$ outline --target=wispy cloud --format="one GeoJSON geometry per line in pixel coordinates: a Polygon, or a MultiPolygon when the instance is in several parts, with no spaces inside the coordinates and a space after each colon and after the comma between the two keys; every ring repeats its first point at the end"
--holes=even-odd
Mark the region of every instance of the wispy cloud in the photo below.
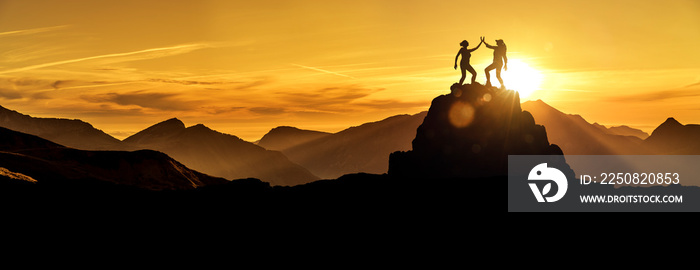
{"type": "Polygon", "coordinates": [[[23,96],[21,92],[14,90],[0,88],[0,98],[9,99],[7,100],[19,99],[23,98],[23,96]]]}
{"type": "Polygon", "coordinates": [[[123,93],[112,93],[93,95],[82,95],[81,98],[86,101],[96,103],[113,103],[125,106],[132,105],[136,105],[143,108],[148,108],[166,111],[183,111],[193,109],[201,105],[197,101],[191,100],[184,100],[176,94],[170,93],[152,93],[140,91],[133,91],[135,92],[123,93]]]}
{"type": "Polygon", "coordinates": [[[700,86],[700,82],[695,82],[697,83],[693,83],[685,86],[687,88],[695,87],[700,86]]]}
{"type": "Polygon", "coordinates": [[[0,32],[0,37],[14,35],[22,35],[33,34],[51,31],[61,29],[66,27],[69,25],[58,25],[60,26],[56,26],[37,28],[27,29],[10,31],[2,32],[0,32]]]}
{"type": "Polygon", "coordinates": [[[685,98],[700,97],[700,83],[693,83],[679,88],[666,90],[656,91],[633,95],[630,95],[613,98],[613,101],[628,102],[640,102],[658,101],[676,98],[685,98]]]}
{"type": "Polygon", "coordinates": [[[296,64],[291,64],[291,65],[299,67],[324,73],[353,79],[357,79],[355,77],[340,73],[318,68],[308,66],[296,64]]]}
{"type": "Polygon", "coordinates": [[[321,88],[313,91],[301,92],[280,93],[283,101],[307,108],[324,108],[330,106],[348,107],[346,106],[353,101],[369,96],[371,93],[379,91],[376,89],[368,88],[356,85],[350,85],[346,86],[333,86],[321,88]]]}
{"type": "Polygon", "coordinates": [[[152,82],[157,82],[173,84],[190,85],[210,85],[225,84],[228,82],[218,81],[209,81],[187,80],[166,79],[158,78],[150,78],[152,79],[147,79],[147,81],[152,82]]]}
{"type": "Polygon", "coordinates": [[[279,115],[284,113],[287,111],[283,108],[273,107],[253,107],[248,109],[250,111],[257,114],[264,115],[279,115]]]}
{"type": "Polygon", "coordinates": [[[203,43],[197,43],[193,44],[187,44],[165,47],[154,48],[130,52],[122,53],[106,54],[94,56],[65,60],[39,64],[2,71],[0,71],[0,74],[4,74],[18,72],[33,70],[43,68],[68,64],[94,60],[108,60],[103,63],[113,63],[131,61],[157,58],[180,54],[187,53],[196,50],[213,47],[211,44],[203,43]]]}

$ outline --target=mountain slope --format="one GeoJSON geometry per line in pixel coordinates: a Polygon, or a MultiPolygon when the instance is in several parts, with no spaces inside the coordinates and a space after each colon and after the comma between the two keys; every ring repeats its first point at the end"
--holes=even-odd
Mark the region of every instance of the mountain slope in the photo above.
{"type": "Polygon", "coordinates": [[[150,149],[164,152],[191,168],[209,174],[230,179],[257,178],[275,185],[294,185],[311,182],[319,179],[304,168],[288,160],[282,153],[275,151],[270,151],[232,135],[225,134],[212,130],[201,124],[187,127],[179,120],[174,118],[157,124],[146,129],[125,139],[124,143],[131,148],[142,149],[150,149]]]}
{"type": "Polygon", "coordinates": [[[388,169],[388,157],[392,152],[410,149],[412,139],[415,135],[415,131],[427,113],[423,112],[415,115],[397,115],[377,122],[367,123],[356,127],[352,127],[342,131],[283,150],[284,154],[291,160],[303,166],[322,178],[328,179],[337,178],[345,174],[362,172],[367,173],[385,173],[388,169]]]}
{"type": "Polygon", "coordinates": [[[22,175],[30,177],[40,184],[46,186],[66,186],[71,187],[88,186],[131,187],[150,190],[184,190],[212,184],[221,184],[229,182],[222,178],[216,178],[191,170],[163,153],[147,150],[130,152],[122,151],[95,151],[79,150],[62,146],[36,136],[19,132],[4,128],[0,128],[0,166],[9,172],[5,175],[22,175]]]}
{"type": "Polygon", "coordinates": [[[566,155],[594,155],[625,154],[630,155],[647,153],[640,146],[643,140],[635,136],[624,136],[611,134],[606,128],[596,124],[590,124],[585,119],[578,115],[572,115],[563,113],[540,100],[521,103],[523,110],[530,112],[533,116],[536,123],[546,127],[548,137],[551,142],[558,145],[566,155]]]}
{"type": "Polygon", "coordinates": [[[176,118],[172,118],[152,126],[127,138],[123,140],[123,142],[130,145],[149,144],[156,144],[162,142],[171,138],[181,132],[187,129],[186,128],[185,124],[180,120],[176,118]]]}
{"type": "Polygon", "coordinates": [[[649,137],[649,134],[641,130],[637,129],[624,125],[620,126],[606,127],[597,123],[591,124],[600,129],[605,133],[613,135],[630,136],[638,137],[643,140],[649,137]]]}
{"type": "Polygon", "coordinates": [[[38,136],[72,148],[88,150],[114,150],[121,149],[121,141],[95,128],[88,123],[79,120],[75,120],[51,118],[36,118],[13,111],[0,106],[0,127],[4,127],[13,130],[38,136]]]}
{"type": "Polygon", "coordinates": [[[700,125],[693,124],[683,125],[673,118],[668,118],[665,122],[655,129],[652,133],[643,143],[644,146],[650,148],[658,154],[693,154],[695,155],[700,154],[700,125]]]}
{"type": "Polygon", "coordinates": [[[265,148],[265,149],[281,151],[291,147],[321,138],[331,134],[331,133],[316,131],[299,129],[294,127],[284,126],[280,126],[271,130],[261,138],[261,140],[256,144],[265,148]]]}

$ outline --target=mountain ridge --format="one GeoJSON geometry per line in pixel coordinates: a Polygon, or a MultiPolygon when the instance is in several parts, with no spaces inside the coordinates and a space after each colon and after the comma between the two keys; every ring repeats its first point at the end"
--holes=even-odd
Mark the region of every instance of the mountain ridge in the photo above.
{"type": "Polygon", "coordinates": [[[123,140],[132,149],[150,149],[164,152],[191,168],[209,174],[231,179],[257,178],[275,185],[296,185],[320,179],[311,173],[307,169],[292,162],[280,152],[268,150],[249,142],[243,140],[236,136],[215,131],[202,124],[197,124],[187,128],[179,119],[173,118],[156,124],[123,140]]]}
{"type": "Polygon", "coordinates": [[[151,143],[157,138],[150,138],[150,136],[159,137],[164,136],[168,134],[173,134],[181,131],[187,128],[183,122],[176,118],[172,118],[151,126],[124,139],[121,141],[128,144],[151,143]]]}
{"type": "Polygon", "coordinates": [[[256,144],[270,150],[282,151],[291,147],[311,141],[315,140],[328,135],[331,135],[332,133],[310,130],[299,129],[299,128],[288,126],[279,126],[272,129],[261,138],[256,144]]]}
{"type": "Polygon", "coordinates": [[[114,185],[126,187],[134,187],[146,190],[183,190],[211,184],[222,184],[229,181],[222,178],[212,177],[190,169],[163,153],[149,150],[129,151],[101,151],[81,150],[62,146],[37,136],[0,127],[0,166],[11,172],[28,176],[36,180],[41,185],[74,186],[76,182],[91,185],[114,185]]]}
{"type": "Polygon", "coordinates": [[[38,118],[23,114],[13,110],[0,106],[0,127],[4,127],[10,129],[39,136],[63,145],[69,146],[74,148],[88,150],[99,150],[120,149],[121,141],[81,120],[75,119],[51,118],[38,118]]]}
{"type": "Polygon", "coordinates": [[[388,156],[395,151],[408,150],[416,129],[421,123],[427,112],[423,112],[411,115],[405,114],[392,116],[378,121],[366,123],[358,126],[350,127],[339,132],[287,148],[283,152],[291,160],[303,166],[322,178],[329,179],[334,179],[346,174],[362,172],[367,173],[385,173],[388,169],[388,156]]]}
{"type": "Polygon", "coordinates": [[[564,154],[573,155],[583,155],[634,154],[647,154],[646,150],[639,147],[643,140],[635,136],[612,134],[609,129],[597,124],[592,124],[587,121],[580,115],[564,113],[540,100],[536,101],[528,101],[522,103],[523,110],[530,112],[535,119],[535,122],[546,127],[549,140],[556,144],[563,150],[564,154]]]}
{"type": "Polygon", "coordinates": [[[695,155],[700,154],[700,125],[694,124],[690,124],[684,125],[679,122],[673,117],[670,117],[656,128],[649,137],[644,141],[642,145],[651,149],[660,154],[677,154],[682,155],[693,154],[695,155]]]}
{"type": "MultiPolygon", "coordinates": [[[[387,155],[397,151],[411,150],[412,144],[411,134],[415,134],[412,125],[419,126],[421,121],[403,121],[414,116],[414,120],[425,116],[402,114],[348,128],[336,133],[329,133],[284,126],[274,128],[262,138],[280,131],[291,133],[291,137],[301,134],[301,140],[291,140],[281,144],[281,153],[272,152],[264,155],[275,162],[267,162],[265,158],[249,158],[249,162],[237,161],[231,156],[198,154],[199,158],[189,158],[196,147],[188,146],[183,150],[172,150],[184,145],[173,138],[180,136],[188,137],[190,141],[205,141],[221,135],[231,141],[246,142],[238,137],[214,131],[201,123],[188,127],[179,118],[171,118],[153,125],[121,141],[114,138],[83,121],[53,118],[36,118],[13,111],[0,106],[0,126],[10,122],[40,137],[57,137],[80,134],[65,128],[79,126],[107,140],[96,143],[82,135],[65,141],[69,143],[58,143],[68,147],[87,150],[128,150],[151,149],[170,153],[177,160],[200,171],[230,179],[271,177],[273,185],[297,185],[320,179],[333,179],[349,173],[385,173],[388,169],[387,155]],[[271,171],[264,174],[238,174],[220,169],[216,171],[207,167],[208,163],[223,167],[249,166],[255,171],[271,171]],[[286,178],[291,174],[266,169],[263,164],[271,164],[293,170],[305,176],[290,182],[278,179],[286,178]],[[48,126],[52,132],[68,130],[58,136],[47,136],[38,127],[48,126]],[[392,121],[403,124],[391,124],[383,129],[377,126],[392,121]],[[376,151],[363,157],[361,152],[376,151]],[[350,135],[353,133],[365,133],[361,136],[350,135]],[[74,124],[64,125],[65,120],[74,124]],[[39,122],[52,123],[48,124],[35,124],[39,122]]],[[[544,124],[551,142],[560,146],[565,154],[699,154],[700,148],[693,141],[698,135],[662,136],[666,130],[691,129],[696,125],[682,125],[671,116],[644,140],[634,135],[619,135],[641,131],[634,129],[616,132],[614,127],[609,128],[596,123],[590,124],[581,116],[564,113],[541,100],[522,102],[522,110],[531,112],[537,124],[544,124]],[[544,117],[531,107],[532,103],[544,108],[549,116],[544,117]],[[569,133],[563,134],[557,131],[557,126],[568,126],[569,133]],[[586,135],[586,140],[575,140],[573,152],[571,140],[586,135]],[[552,124],[553,118],[568,124],[552,124]],[[678,144],[660,141],[684,141],[678,144]],[[549,122],[541,122],[547,118],[552,118],[549,122]]],[[[245,146],[246,151],[257,151],[266,150],[263,142],[245,146]]],[[[208,144],[205,151],[212,152],[220,151],[220,147],[208,144]]],[[[278,141],[288,139],[287,135],[277,137],[278,141]]]]}

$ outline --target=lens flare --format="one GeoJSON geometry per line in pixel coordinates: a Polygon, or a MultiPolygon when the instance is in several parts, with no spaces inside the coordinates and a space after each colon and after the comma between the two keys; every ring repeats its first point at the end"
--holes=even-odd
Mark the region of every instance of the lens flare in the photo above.
{"type": "Polygon", "coordinates": [[[475,109],[471,104],[463,102],[455,102],[452,106],[449,111],[449,115],[448,115],[450,123],[457,128],[461,128],[466,127],[470,125],[474,119],[475,109]]]}

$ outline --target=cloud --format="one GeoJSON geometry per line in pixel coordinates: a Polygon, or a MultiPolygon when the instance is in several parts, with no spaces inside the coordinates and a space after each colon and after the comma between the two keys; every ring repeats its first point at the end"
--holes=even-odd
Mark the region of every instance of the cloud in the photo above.
{"type": "Polygon", "coordinates": [[[658,101],[670,99],[679,98],[700,97],[700,82],[696,83],[690,84],[680,88],[638,94],[636,95],[632,95],[617,97],[611,99],[612,101],[623,102],[643,102],[658,101]]]}
{"type": "Polygon", "coordinates": [[[228,106],[204,106],[200,107],[200,109],[205,112],[211,115],[227,114],[228,113],[241,111],[242,110],[246,108],[244,107],[228,106]]]}
{"type": "Polygon", "coordinates": [[[383,88],[371,88],[360,85],[355,84],[351,85],[338,85],[321,87],[311,90],[301,90],[278,91],[271,94],[265,103],[258,103],[247,107],[248,111],[261,115],[273,116],[278,115],[287,114],[312,117],[315,115],[321,115],[332,116],[345,115],[350,118],[356,113],[363,113],[377,111],[404,109],[423,109],[429,106],[429,102],[405,102],[395,99],[370,98],[371,95],[384,90],[383,88]]]}
{"type": "Polygon", "coordinates": [[[22,77],[0,77],[0,88],[13,89],[25,93],[37,93],[54,92],[57,90],[64,90],[86,88],[93,88],[110,86],[130,84],[134,83],[136,81],[113,81],[115,82],[92,80],[88,81],[79,79],[52,79],[44,78],[22,77]]]}
{"type": "Polygon", "coordinates": [[[8,100],[26,99],[33,100],[47,99],[49,98],[46,91],[38,90],[39,89],[54,89],[50,86],[57,83],[57,81],[32,78],[4,78],[0,77],[0,98],[8,100]]]}
{"type": "Polygon", "coordinates": [[[347,86],[333,86],[321,88],[310,92],[292,92],[288,93],[284,92],[277,92],[282,95],[284,101],[293,103],[300,106],[307,107],[323,107],[331,105],[345,106],[354,101],[366,97],[375,92],[381,91],[381,89],[375,89],[367,88],[356,85],[351,85],[347,86]]]}
{"type": "Polygon", "coordinates": [[[27,44],[14,44],[7,46],[10,48],[4,49],[0,56],[0,61],[8,63],[20,63],[26,61],[33,61],[31,60],[41,61],[40,59],[51,57],[64,53],[67,48],[56,45],[48,45],[43,42],[35,42],[33,43],[27,42],[27,44]]]}
{"type": "Polygon", "coordinates": [[[11,77],[7,78],[3,78],[1,79],[3,84],[7,84],[13,87],[37,87],[35,86],[45,87],[48,85],[50,85],[55,81],[51,80],[47,80],[34,78],[24,77],[11,77]]]}
{"type": "Polygon", "coordinates": [[[700,86],[700,82],[695,82],[697,83],[693,83],[685,86],[685,88],[691,88],[700,86]]]}
{"type": "Polygon", "coordinates": [[[19,91],[7,89],[0,88],[0,98],[11,100],[24,98],[23,97],[23,95],[19,91]]]}
{"type": "Polygon", "coordinates": [[[336,72],[326,70],[318,68],[307,66],[296,64],[291,64],[291,65],[303,68],[320,72],[348,78],[355,79],[357,78],[347,75],[336,72]]]}
{"type": "Polygon", "coordinates": [[[14,90],[4,88],[0,88],[0,99],[13,100],[23,99],[36,100],[49,99],[48,95],[44,92],[37,92],[33,93],[14,90]]]}
{"type": "Polygon", "coordinates": [[[279,115],[284,113],[287,111],[283,108],[275,107],[252,107],[254,108],[249,108],[248,110],[254,113],[264,115],[279,115]]]}
{"type": "Polygon", "coordinates": [[[61,29],[66,27],[69,25],[58,25],[60,26],[56,26],[37,28],[27,29],[10,31],[2,32],[0,32],[0,37],[4,36],[17,35],[24,35],[33,34],[51,31],[61,29]]]}
{"type": "Polygon", "coordinates": [[[146,93],[142,91],[134,91],[136,92],[124,93],[112,93],[92,95],[82,95],[80,98],[86,101],[96,103],[102,103],[107,102],[125,106],[130,105],[136,105],[144,108],[148,108],[166,111],[182,111],[196,109],[200,104],[196,101],[181,100],[177,94],[167,93],[146,93]]]}
{"type": "Polygon", "coordinates": [[[152,82],[157,82],[168,83],[186,85],[212,85],[225,84],[226,82],[199,81],[191,80],[184,80],[166,79],[162,79],[154,78],[152,79],[147,79],[147,81],[152,82]]]}
{"type": "Polygon", "coordinates": [[[68,87],[73,86],[74,81],[70,80],[56,80],[55,82],[51,84],[51,88],[52,86],[54,90],[57,90],[63,87],[68,87]]]}
{"type": "Polygon", "coordinates": [[[396,109],[412,109],[419,108],[423,109],[423,108],[427,109],[430,105],[430,101],[418,101],[410,102],[402,101],[395,99],[384,99],[382,100],[370,100],[359,102],[352,103],[354,104],[352,105],[379,110],[396,109]]]}
{"type": "Polygon", "coordinates": [[[186,53],[197,50],[212,47],[212,44],[200,43],[193,44],[186,44],[167,47],[154,48],[130,52],[122,53],[107,54],[59,61],[58,61],[34,65],[1,71],[0,74],[12,73],[17,72],[33,70],[43,68],[68,64],[89,61],[100,60],[104,64],[123,62],[157,58],[180,54],[186,53]]]}
{"type": "Polygon", "coordinates": [[[57,106],[53,109],[64,111],[70,111],[73,116],[80,118],[105,117],[117,117],[121,118],[126,117],[141,117],[148,114],[146,113],[143,108],[122,108],[108,104],[100,104],[96,106],[81,106],[69,105],[57,106]]]}
{"type": "Polygon", "coordinates": [[[249,82],[239,83],[237,83],[239,84],[233,88],[236,90],[248,90],[256,87],[265,85],[269,84],[274,81],[272,79],[268,77],[263,77],[265,78],[256,79],[249,82]]]}

